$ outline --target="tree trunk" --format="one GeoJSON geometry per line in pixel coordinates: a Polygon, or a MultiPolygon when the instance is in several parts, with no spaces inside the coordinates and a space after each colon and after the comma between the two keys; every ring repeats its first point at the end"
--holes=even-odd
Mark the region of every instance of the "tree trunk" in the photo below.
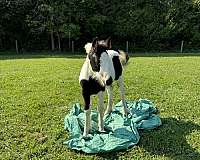
{"type": "Polygon", "coordinates": [[[0,47],[1,45],[0,49],[3,49],[3,45],[1,37],[0,40],[0,47]]]}
{"type": "Polygon", "coordinates": [[[69,30],[69,38],[68,36],[69,40],[69,51],[71,47],[71,32],[69,30]]]}
{"type": "Polygon", "coordinates": [[[184,41],[182,39],[181,44],[181,53],[183,53],[183,49],[184,41]]]}
{"type": "Polygon", "coordinates": [[[55,50],[55,46],[54,41],[53,31],[51,31],[51,48],[53,52],[55,50]]]}
{"type": "Polygon", "coordinates": [[[16,39],[15,41],[16,53],[18,54],[19,53],[18,42],[16,39]]]}
{"type": "Polygon", "coordinates": [[[74,53],[74,41],[72,41],[72,53],[74,53]]]}
{"type": "Polygon", "coordinates": [[[61,42],[59,33],[57,31],[58,43],[58,48],[60,52],[61,50],[61,42]]]}
{"type": "Polygon", "coordinates": [[[126,51],[128,54],[129,50],[129,44],[127,40],[126,42],[126,51]]]}

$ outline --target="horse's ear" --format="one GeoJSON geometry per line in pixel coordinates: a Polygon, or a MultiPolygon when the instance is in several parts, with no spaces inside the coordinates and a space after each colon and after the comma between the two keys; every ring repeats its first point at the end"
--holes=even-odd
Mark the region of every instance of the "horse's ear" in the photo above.
{"type": "Polygon", "coordinates": [[[96,37],[93,39],[92,46],[92,47],[96,47],[98,44],[98,39],[99,41],[98,37],[96,37]]]}
{"type": "Polygon", "coordinates": [[[111,37],[109,37],[105,40],[107,48],[110,49],[112,48],[111,39],[111,37]]]}

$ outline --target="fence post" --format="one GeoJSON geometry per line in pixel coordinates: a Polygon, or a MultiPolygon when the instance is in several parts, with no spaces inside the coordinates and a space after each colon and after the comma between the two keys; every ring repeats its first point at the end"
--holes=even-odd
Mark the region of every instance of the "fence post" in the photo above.
{"type": "Polygon", "coordinates": [[[126,41],[126,51],[128,54],[128,48],[129,46],[128,41],[126,41]]]}
{"type": "Polygon", "coordinates": [[[18,45],[18,41],[16,40],[15,39],[15,44],[17,55],[19,52],[18,45]]]}
{"type": "Polygon", "coordinates": [[[74,41],[72,41],[72,53],[74,53],[74,41]]]}
{"type": "Polygon", "coordinates": [[[71,32],[69,30],[69,36],[68,34],[69,38],[68,36],[69,44],[69,51],[71,47],[71,32]]]}
{"type": "Polygon", "coordinates": [[[183,53],[183,49],[184,41],[182,39],[181,44],[181,53],[183,53]]]}

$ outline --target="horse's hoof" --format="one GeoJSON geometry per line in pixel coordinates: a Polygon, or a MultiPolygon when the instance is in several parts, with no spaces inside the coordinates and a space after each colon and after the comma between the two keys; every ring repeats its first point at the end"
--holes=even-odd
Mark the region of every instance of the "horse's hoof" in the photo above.
{"type": "Polygon", "coordinates": [[[126,116],[126,117],[130,114],[130,110],[126,108],[125,110],[124,108],[124,116],[126,116]]]}
{"type": "Polygon", "coordinates": [[[105,111],[104,115],[108,115],[111,114],[112,110],[110,111],[105,111]]]}

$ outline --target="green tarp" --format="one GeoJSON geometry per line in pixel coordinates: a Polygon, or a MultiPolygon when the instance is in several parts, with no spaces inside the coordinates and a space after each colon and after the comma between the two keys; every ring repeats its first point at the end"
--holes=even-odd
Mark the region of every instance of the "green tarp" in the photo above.
{"type": "Polygon", "coordinates": [[[80,104],[77,103],[72,105],[72,108],[69,114],[66,116],[64,121],[65,125],[65,129],[70,132],[70,139],[64,142],[69,148],[82,151],[88,153],[109,152],[124,149],[126,149],[138,143],[140,138],[138,131],[138,129],[153,129],[161,125],[161,120],[158,115],[156,115],[157,110],[152,102],[144,99],[141,99],[137,101],[127,101],[128,108],[132,112],[126,117],[123,116],[123,107],[121,102],[116,104],[114,110],[111,114],[104,117],[105,128],[106,132],[104,133],[98,133],[98,112],[94,111],[93,110],[91,114],[92,118],[91,126],[91,130],[90,134],[86,137],[82,137],[84,124],[84,112],[81,108],[80,104]]]}

